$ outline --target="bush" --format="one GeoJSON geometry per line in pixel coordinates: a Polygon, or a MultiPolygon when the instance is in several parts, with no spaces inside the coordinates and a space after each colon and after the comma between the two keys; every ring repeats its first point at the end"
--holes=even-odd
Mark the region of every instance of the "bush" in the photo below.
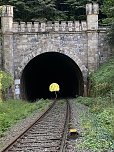
{"type": "Polygon", "coordinates": [[[114,65],[114,59],[110,59],[108,62],[103,65],[94,73],[93,73],[89,76],[90,82],[90,96],[96,97],[97,96],[106,96],[107,94],[108,93],[114,90],[114,67],[113,69],[114,65]]]}
{"type": "Polygon", "coordinates": [[[13,85],[13,79],[11,75],[10,74],[3,71],[0,71],[0,99],[1,101],[3,97],[3,93],[5,93],[7,89],[13,85]]]}

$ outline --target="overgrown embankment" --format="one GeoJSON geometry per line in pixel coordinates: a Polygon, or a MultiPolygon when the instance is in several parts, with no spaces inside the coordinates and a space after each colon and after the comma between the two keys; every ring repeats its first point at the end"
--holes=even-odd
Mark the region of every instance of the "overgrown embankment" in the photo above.
{"type": "Polygon", "coordinates": [[[102,152],[106,151],[109,152],[114,151],[114,58],[112,59],[100,67],[96,72],[91,74],[90,77],[90,97],[80,97],[78,98],[78,102],[82,103],[90,107],[90,113],[85,115],[81,114],[82,116],[82,125],[84,132],[84,139],[82,143],[81,142],[80,147],[85,147],[89,149],[93,152],[102,152]]]}
{"type": "Polygon", "coordinates": [[[37,113],[42,111],[43,110],[50,104],[51,104],[51,101],[47,100],[41,100],[37,102],[32,103],[20,100],[7,100],[9,101],[1,102],[0,105],[0,137],[4,136],[5,131],[6,131],[20,120],[26,118],[26,117],[31,115],[32,113],[37,112],[37,113]]]}

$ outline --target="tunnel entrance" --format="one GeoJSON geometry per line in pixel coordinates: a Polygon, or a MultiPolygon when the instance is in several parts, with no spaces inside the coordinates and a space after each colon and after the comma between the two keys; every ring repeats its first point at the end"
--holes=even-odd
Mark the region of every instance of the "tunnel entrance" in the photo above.
{"type": "Polygon", "coordinates": [[[58,92],[57,93],[58,98],[72,98],[77,96],[75,95],[83,95],[83,79],[82,74],[79,68],[75,62],[69,57],[63,54],[56,52],[48,52],[41,54],[32,59],[25,67],[22,73],[21,80],[21,95],[22,99],[25,99],[31,101],[35,101],[36,99],[45,98],[43,99],[50,98],[54,98],[55,96],[54,92],[50,92],[49,89],[49,87],[51,83],[55,83],[59,84],[60,88],[60,91],[58,92]]]}

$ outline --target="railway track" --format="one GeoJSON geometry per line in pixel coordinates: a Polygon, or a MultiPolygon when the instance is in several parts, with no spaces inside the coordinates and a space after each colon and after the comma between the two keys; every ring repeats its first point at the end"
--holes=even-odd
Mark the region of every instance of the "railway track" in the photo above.
{"type": "Polygon", "coordinates": [[[67,136],[68,127],[70,111],[70,108],[68,100],[60,101],[62,100],[59,100],[55,101],[51,108],[44,113],[35,123],[28,127],[26,131],[22,134],[9,145],[0,152],[65,152],[65,147],[66,143],[65,143],[67,136]]]}

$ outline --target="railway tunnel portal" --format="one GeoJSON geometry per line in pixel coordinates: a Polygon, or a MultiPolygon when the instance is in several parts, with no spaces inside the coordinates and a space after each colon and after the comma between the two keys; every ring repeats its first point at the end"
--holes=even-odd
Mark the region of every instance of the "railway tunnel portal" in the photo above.
{"type": "Polygon", "coordinates": [[[57,93],[58,98],[70,98],[75,97],[78,95],[83,95],[84,87],[83,78],[82,73],[77,64],[69,57],[68,56],[61,53],[55,52],[47,52],[39,55],[30,60],[23,70],[21,78],[21,97],[27,100],[34,101],[37,99],[44,98],[44,99],[49,98],[54,98],[55,96],[54,91],[53,93],[49,91],[49,85],[54,82],[60,85],[60,91],[58,92],[57,93]]]}
{"type": "Polygon", "coordinates": [[[98,4],[94,3],[90,3],[86,5],[86,13],[87,17],[86,21],[53,21],[39,22],[41,21],[27,22],[28,23],[22,22],[18,23],[13,21],[13,6],[7,5],[2,6],[1,12],[0,49],[0,68],[6,71],[11,74],[14,80],[14,84],[11,91],[10,95],[17,99],[21,98],[34,101],[38,98],[52,98],[53,94],[49,92],[49,85],[54,82],[60,84],[60,92],[57,97],[73,97],[77,95],[83,95],[87,96],[88,88],[88,77],[90,73],[96,71],[99,67],[99,65],[105,62],[109,58],[111,53],[111,49],[105,43],[104,39],[106,35],[106,28],[98,26],[98,20],[99,8],[98,4]]]}

